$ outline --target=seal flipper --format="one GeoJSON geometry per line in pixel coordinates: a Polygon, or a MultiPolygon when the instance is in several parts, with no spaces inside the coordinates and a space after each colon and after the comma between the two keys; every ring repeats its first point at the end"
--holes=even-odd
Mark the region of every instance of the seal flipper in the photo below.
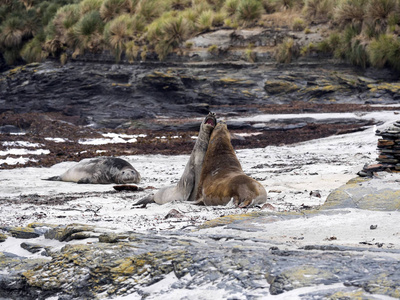
{"type": "Polygon", "coordinates": [[[60,176],[52,176],[54,177],[46,178],[45,178],[41,180],[52,181],[62,181],[62,180],[60,176]]]}
{"type": "Polygon", "coordinates": [[[206,206],[205,202],[203,201],[203,197],[193,202],[192,204],[200,206],[206,206]]]}
{"type": "Polygon", "coordinates": [[[88,184],[92,183],[90,179],[87,177],[83,178],[82,178],[78,181],[76,182],[79,184],[88,184]]]}
{"type": "Polygon", "coordinates": [[[150,194],[152,195],[149,195],[139,200],[136,203],[132,204],[132,206],[136,206],[143,205],[144,208],[147,204],[152,203],[156,203],[154,199],[154,194],[150,194]]]}

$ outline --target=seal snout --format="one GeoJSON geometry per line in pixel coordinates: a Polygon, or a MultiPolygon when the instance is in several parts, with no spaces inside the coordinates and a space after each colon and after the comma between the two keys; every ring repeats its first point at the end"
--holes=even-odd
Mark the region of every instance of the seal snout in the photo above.
{"type": "Polygon", "coordinates": [[[136,183],[140,182],[141,178],[140,174],[136,171],[132,169],[126,169],[128,170],[124,170],[121,172],[120,181],[122,183],[129,183],[131,182],[136,183]]]}
{"type": "Polygon", "coordinates": [[[217,122],[216,119],[215,113],[211,113],[211,111],[206,117],[204,123],[213,126],[211,127],[215,127],[217,122]]]}

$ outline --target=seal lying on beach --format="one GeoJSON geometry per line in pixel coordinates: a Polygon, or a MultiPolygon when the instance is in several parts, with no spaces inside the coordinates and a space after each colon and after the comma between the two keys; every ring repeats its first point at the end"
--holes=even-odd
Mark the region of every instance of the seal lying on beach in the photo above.
{"type": "Polygon", "coordinates": [[[245,174],[231,144],[230,135],[226,124],[219,123],[214,129],[211,135],[208,148],[204,159],[197,195],[197,204],[212,205],[225,205],[232,200],[235,205],[241,207],[247,207],[265,203],[267,199],[267,193],[264,187],[257,181],[245,174]]]}
{"type": "Polygon", "coordinates": [[[211,133],[217,122],[215,114],[210,112],[201,123],[198,137],[195,144],[188,162],[185,167],[184,171],[177,185],[169,186],[162,188],[153,195],[150,195],[140,200],[133,205],[142,205],[155,202],[155,203],[162,204],[176,200],[181,201],[195,201],[195,198],[203,163],[204,157],[207,150],[211,133]]]}
{"type": "Polygon", "coordinates": [[[102,184],[115,183],[119,184],[130,183],[137,183],[140,181],[141,177],[138,171],[129,163],[123,159],[111,157],[100,157],[98,158],[81,160],[78,164],[69,169],[60,176],[51,177],[44,180],[73,182],[85,184],[102,184]]]}

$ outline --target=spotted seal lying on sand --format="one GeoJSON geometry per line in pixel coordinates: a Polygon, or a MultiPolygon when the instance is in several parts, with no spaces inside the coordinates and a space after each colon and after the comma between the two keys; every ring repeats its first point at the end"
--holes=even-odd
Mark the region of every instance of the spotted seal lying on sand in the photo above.
{"type": "Polygon", "coordinates": [[[141,177],[138,171],[129,163],[123,159],[112,157],[100,157],[98,158],[81,160],[78,164],[69,169],[61,175],[48,178],[44,180],[73,182],[85,184],[102,184],[115,183],[119,184],[130,183],[137,183],[140,181],[141,177]]]}
{"type": "Polygon", "coordinates": [[[153,195],[150,195],[140,200],[133,205],[141,205],[155,202],[159,204],[164,204],[175,200],[180,201],[194,201],[195,199],[204,158],[208,145],[211,133],[217,122],[215,114],[210,112],[201,123],[198,137],[195,144],[188,162],[185,167],[184,171],[177,185],[169,186],[162,188],[153,195]]]}
{"type": "Polygon", "coordinates": [[[267,193],[264,187],[257,181],[245,174],[231,144],[230,135],[226,124],[219,123],[214,129],[211,135],[208,148],[204,159],[197,195],[197,204],[212,205],[225,205],[232,200],[235,205],[241,207],[247,207],[265,203],[267,199],[267,193]]]}

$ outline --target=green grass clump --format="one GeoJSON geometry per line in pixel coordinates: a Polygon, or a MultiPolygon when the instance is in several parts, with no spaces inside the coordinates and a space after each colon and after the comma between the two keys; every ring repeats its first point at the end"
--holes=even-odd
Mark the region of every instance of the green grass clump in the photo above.
{"type": "Polygon", "coordinates": [[[169,4],[168,4],[171,8],[173,10],[177,11],[181,11],[186,9],[190,7],[191,7],[191,1],[189,0],[168,0],[169,2],[169,4]]]}
{"type": "Polygon", "coordinates": [[[366,15],[366,7],[369,0],[341,0],[338,5],[335,9],[334,19],[337,23],[343,27],[347,26],[345,25],[361,26],[366,15]]]}
{"type": "Polygon", "coordinates": [[[376,39],[375,39],[369,44],[367,52],[368,52],[368,56],[372,66],[380,68],[385,67],[391,67],[400,72],[400,41],[398,37],[394,35],[390,34],[382,34],[376,39]]]}
{"type": "Polygon", "coordinates": [[[177,47],[190,37],[194,32],[194,28],[190,21],[189,21],[182,16],[165,15],[164,18],[157,20],[151,24],[147,33],[147,38],[151,45],[153,45],[156,52],[160,60],[164,60],[167,56],[173,49],[177,47]]]}
{"type": "Polygon", "coordinates": [[[132,8],[132,3],[128,0],[104,0],[99,10],[101,17],[102,18],[104,22],[108,22],[122,14],[129,13],[132,8]]]}
{"type": "Polygon", "coordinates": [[[386,31],[388,24],[390,16],[399,16],[398,12],[396,13],[397,4],[397,0],[370,0],[366,8],[366,19],[370,26],[373,26],[374,30],[378,34],[384,33],[386,31]]]}
{"type": "Polygon", "coordinates": [[[256,0],[240,0],[237,10],[237,16],[238,20],[248,25],[254,22],[258,19],[260,18],[264,11],[264,9],[260,1],[256,0]]]}
{"type": "Polygon", "coordinates": [[[136,14],[141,15],[147,23],[149,23],[154,20],[161,16],[164,11],[163,3],[164,5],[165,3],[158,0],[140,0],[137,5],[136,8],[136,14]]]}
{"type": "Polygon", "coordinates": [[[223,9],[227,14],[229,16],[233,16],[236,12],[238,8],[239,4],[239,0],[226,0],[223,9]]]}
{"type": "Polygon", "coordinates": [[[305,2],[305,7],[304,5],[303,13],[306,17],[308,20],[312,20],[316,23],[323,23],[327,22],[333,18],[334,9],[336,0],[309,0],[305,2]]]}
{"type": "Polygon", "coordinates": [[[278,46],[275,54],[275,58],[278,62],[283,63],[288,63],[292,62],[292,60],[298,57],[300,53],[299,45],[291,38],[285,38],[283,42],[278,46]]]}
{"type": "Polygon", "coordinates": [[[212,28],[213,23],[214,13],[212,10],[205,10],[204,12],[203,10],[196,20],[196,22],[195,23],[198,30],[200,32],[206,31],[212,28]]]}
{"type": "Polygon", "coordinates": [[[257,59],[257,55],[256,54],[253,50],[254,49],[249,48],[245,50],[245,60],[252,63],[255,63],[257,59]]]}
{"type": "Polygon", "coordinates": [[[100,8],[102,4],[102,0],[84,0],[79,3],[79,6],[81,15],[84,15],[90,12],[95,11],[99,11],[100,8]]]}
{"type": "Polygon", "coordinates": [[[42,45],[45,39],[45,37],[44,33],[41,33],[24,45],[23,49],[21,51],[21,56],[25,61],[29,63],[34,62],[40,62],[44,60],[48,56],[48,52],[44,51],[43,52],[42,45]]]}
{"type": "Polygon", "coordinates": [[[218,55],[219,51],[218,46],[214,45],[212,45],[208,47],[207,51],[212,54],[214,55],[218,55]]]}
{"type": "Polygon", "coordinates": [[[22,43],[23,33],[23,21],[18,17],[13,17],[8,19],[4,22],[0,28],[0,45],[5,48],[18,48],[20,47],[22,43]]]}
{"type": "Polygon", "coordinates": [[[137,59],[139,52],[139,46],[136,45],[134,41],[130,41],[125,44],[125,50],[126,56],[129,62],[132,63],[137,59]]]}
{"type": "Polygon", "coordinates": [[[295,31],[303,31],[305,28],[306,27],[305,22],[303,19],[299,18],[295,18],[293,21],[292,28],[295,31]]]}
{"type": "Polygon", "coordinates": [[[93,52],[100,50],[102,41],[102,37],[104,25],[99,12],[95,10],[93,10],[88,13],[84,15],[74,27],[74,34],[73,39],[76,39],[76,47],[75,51],[79,51],[79,54],[83,53],[85,50],[89,50],[93,52]]]}
{"type": "Polygon", "coordinates": [[[130,16],[126,14],[118,17],[107,24],[104,30],[104,39],[107,44],[114,54],[117,63],[120,61],[122,52],[125,50],[125,45],[130,39],[133,32],[129,26],[130,16]]]}

